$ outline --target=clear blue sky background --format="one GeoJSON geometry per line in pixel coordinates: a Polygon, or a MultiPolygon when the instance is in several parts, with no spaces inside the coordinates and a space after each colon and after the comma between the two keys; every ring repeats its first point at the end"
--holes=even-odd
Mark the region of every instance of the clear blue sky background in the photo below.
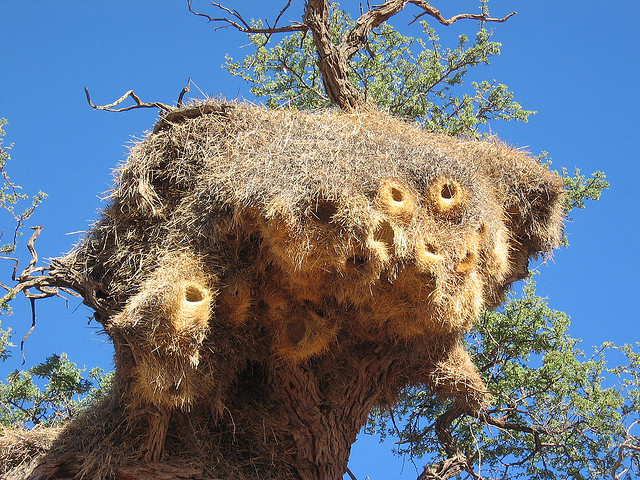
{"type": "MultiPolygon", "coordinates": [[[[229,29],[216,32],[202,19],[189,14],[183,0],[117,2],[45,1],[18,2],[0,1],[0,115],[9,119],[6,141],[14,143],[9,171],[14,181],[30,194],[40,189],[50,194],[33,219],[46,227],[37,245],[42,257],[54,257],[70,249],[79,236],[98,215],[100,196],[111,184],[111,169],[126,158],[127,146],[153,125],[157,112],[150,110],[117,114],[93,111],[87,105],[82,88],[89,85],[95,103],[109,103],[131,88],[145,100],[172,103],[190,76],[205,94],[252,99],[248,86],[221,68],[226,52],[238,58],[250,53],[244,37],[229,29]]],[[[584,350],[608,340],[620,343],[640,341],[638,278],[640,267],[637,242],[640,235],[639,153],[640,2],[633,0],[599,1],[491,0],[491,12],[498,17],[517,9],[519,13],[505,24],[495,24],[495,39],[503,43],[503,54],[478,72],[483,78],[508,84],[524,107],[540,111],[528,124],[491,123],[492,131],[508,142],[534,152],[549,151],[556,167],[581,168],[585,174],[604,169],[612,185],[600,201],[575,214],[566,227],[572,246],[556,252],[553,261],[539,268],[539,293],[548,297],[552,307],[568,312],[573,320],[571,335],[583,339],[584,350]]],[[[37,363],[53,352],[66,352],[78,365],[110,367],[111,347],[94,324],[86,326],[90,311],[72,298],[67,309],[60,299],[38,303],[38,326],[26,344],[27,366],[37,363]]],[[[374,480],[417,477],[413,465],[392,459],[388,446],[366,438],[355,443],[352,469],[359,479],[368,475],[374,480]]],[[[228,3],[250,17],[273,18],[281,2],[241,0],[228,3]]],[[[4,325],[13,327],[18,341],[31,325],[26,300],[15,301],[15,316],[2,318],[4,325]]],[[[477,9],[474,1],[433,1],[447,16],[477,9]]],[[[449,40],[461,32],[473,33],[474,25],[462,22],[451,27],[437,27],[443,37],[449,40]]],[[[0,377],[20,366],[19,355],[0,366],[0,377]]],[[[12,227],[6,217],[0,219],[2,230],[12,227]]],[[[344,1],[348,8],[357,6],[356,1],[344,1]]],[[[208,2],[194,2],[203,11],[208,2]]],[[[5,264],[5,280],[11,265],[5,264]]]]}

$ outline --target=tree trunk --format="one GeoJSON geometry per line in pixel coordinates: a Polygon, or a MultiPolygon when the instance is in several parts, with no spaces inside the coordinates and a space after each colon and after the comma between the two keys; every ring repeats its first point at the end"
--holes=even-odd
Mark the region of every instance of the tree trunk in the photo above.
{"type": "Polygon", "coordinates": [[[331,40],[328,3],[323,0],[308,0],[303,20],[311,31],[318,56],[318,67],[321,73],[325,90],[332,103],[345,111],[351,111],[364,102],[349,77],[349,68],[348,57],[345,50],[331,40]]]}

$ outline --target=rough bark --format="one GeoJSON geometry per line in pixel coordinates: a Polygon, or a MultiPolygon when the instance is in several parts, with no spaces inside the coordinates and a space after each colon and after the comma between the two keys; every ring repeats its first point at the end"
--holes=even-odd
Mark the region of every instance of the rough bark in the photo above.
{"type": "Polygon", "coordinates": [[[349,78],[349,72],[348,55],[343,46],[334,44],[331,38],[329,20],[329,8],[327,0],[308,0],[303,20],[311,31],[318,56],[318,67],[321,73],[325,90],[331,102],[345,111],[351,111],[363,102],[357,90],[349,78]]]}

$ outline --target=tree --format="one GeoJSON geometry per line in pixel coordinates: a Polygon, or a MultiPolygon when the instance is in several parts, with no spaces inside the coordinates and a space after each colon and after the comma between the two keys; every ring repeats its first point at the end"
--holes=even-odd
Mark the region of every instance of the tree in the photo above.
{"type": "MultiPolygon", "coordinates": [[[[455,97],[449,97],[450,102],[441,104],[440,111],[445,112],[449,109],[451,113],[442,113],[440,116],[436,115],[437,109],[435,104],[423,106],[413,106],[413,111],[407,111],[406,116],[412,118],[421,117],[428,125],[431,121],[431,127],[440,128],[458,133],[472,134],[476,133],[478,123],[494,114],[499,114],[505,111],[498,106],[502,101],[507,108],[505,115],[510,115],[516,118],[518,114],[522,116],[521,118],[526,118],[519,106],[514,105],[510,98],[504,95],[507,91],[501,87],[496,89],[498,93],[490,94],[491,89],[489,84],[478,84],[477,94],[469,97],[463,97],[462,101],[456,101],[455,97]],[[416,114],[415,112],[419,111],[422,107],[422,114],[416,114]],[[509,113],[509,108],[513,109],[516,113],[509,113]],[[481,104],[474,103],[474,99],[481,104]],[[485,94],[487,94],[487,98],[483,98],[485,94]]],[[[434,417],[439,415],[442,420],[435,430],[441,434],[438,439],[443,445],[449,458],[439,464],[440,467],[447,467],[450,469],[446,471],[439,470],[441,478],[445,478],[457,469],[470,469],[471,460],[473,460],[475,452],[471,451],[468,454],[460,455],[464,447],[473,443],[468,436],[461,435],[456,443],[445,437],[449,432],[452,423],[459,418],[458,412],[454,412],[456,415],[451,414],[451,411],[446,411],[447,405],[443,406],[441,402],[433,402],[432,397],[425,400],[425,396],[430,397],[429,392],[419,391],[408,392],[407,406],[420,407],[420,410],[434,417]],[[414,394],[418,395],[418,400],[414,400],[409,397],[414,394]],[[450,462],[451,459],[457,461],[457,463],[450,462]]],[[[506,358],[513,360],[517,365],[521,358],[518,357],[519,347],[514,347],[517,353],[512,353],[513,357],[503,356],[499,356],[499,363],[492,365],[493,358],[490,353],[496,350],[496,344],[500,347],[498,351],[508,347],[511,342],[520,346],[523,342],[532,340],[526,338],[524,339],[501,339],[494,344],[479,347],[477,355],[479,358],[483,358],[483,354],[488,360],[486,365],[490,365],[486,371],[501,367],[506,358]]],[[[325,79],[325,83],[334,83],[339,86],[333,90],[329,87],[330,92],[329,96],[335,103],[346,105],[349,109],[358,103],[358,94],[350,94],[347,86],[347,95],[340,91],[342,87],[340,81],[335,82],[330,80],[325,79]]],[[[599,180],[587,181],[578,179],[574,180],[580,189],[591,187],[591,191],[594,196],[599,191],[598,186],[602,185],[601,179],[599,180]]],[[[418,435],[422,440],[428,438],[421,434],[417,435],[415,429],[415,417],[409,419],[407,423],[408,430],[402,438],[416,438],[418,435]]],[[[367,79],[367,84],[365,91],[370,88],[375,92],[376,84],[377,83],[377,88],[383,89],[385,82],[375,82],[376,76],[373,77],[374,81],[368,82],[370,78],[365,72],[361,78],[367,79]]],[[[540,430],[536,432],[537,426],[530,427],[524,426],[530,430],[522,432],[529,435],[523,442],[527,442],[531,437],[536,438],[536,434],[547,434],[548,432],[540,430]]],[[[549,336],[544,336],[540,339],[541,345],[541,349],[563,348],[563,345],[550,345],[550,341],[549,336]]],[[[514,426],[510,423],[498,424],[496,418],[492,418],[484,415],[480,415],[480,420],[496,424],[501,427],[510,429],[514,426]]],[[[466,60],[461,60],[459,63],[460,67],[449,72],[450,78],[454,77],[456,72],[460,72],[464,67],[466,60]]],[[[339,78],[344,79],[344,77],[339,77],[340,69],[345,66],[338,62],[337,68],[335,65],[326,65],[327,70],[335,69],[339,78]]],[[[554,323],[557,319],[555,314],[547,313],[542,318],[542,325],[554,316],[554,323]]],[[[555,334],[562,333],[562,322],[558,319],[558,325],[554,325],[553,330],[555,334]]],[[[485,317],[487,325],[496,325],[500,322],[495,318],[489,317],[485,317]]],[[[305,79],[301,72],[306,72],[306,70],[293,70],[293,75],[305,79]]],[[[460,53],[454,55],[454,60],[456,55],[463,59],[465,54],[464,49],[464,45],[460,45],[460,53]]],[[[566,361],[573,353],[569,347],[569,352],[563,356],[558,360],[566,361]]],[[[398,114],[402,114],[402,103],[395,107],[394,113],[398,114]]],[[[539,301],[531,297],[528,302],[540,308],[539,301]]],[[[320,35],[314,35],[314,42],[318,36],[317,43],[322,44],[325,39],[320,35]]],[[[611,400],[611,395],[615,396],[609,391],[607,394],[608,402],[615,405],[615,401],[611,400]]],[[[583,200],[585,196],[577,196],[573,201],[578,202],[583,200]]],[[[505,314],[509,322],[515,321],[512,315],[505,314]]],[[[472,54],[471,58],[481,58],[481,53],[472,54]]],[[[486,48],[487,39],[481,40],[479,37],[478,44],[484,43],[486,48]]],[[[295,83],[287,88],[296,91],[295,83]]],[[[291,65],[285,65],[285,69],[292,71],[291,65]]],[[[515,430],[522,428],[522,424],[516,424],[515,430]]],[[[307,85],[302,85],[301,92],[305,92],[307,85]]],[[[421,444],[417,442],[414,448],[419,449],[421,444]]],[[[496,391],[493,393],[500,393],[500,389],[496,385],[496,391]]],[[[547,449],[554,446],[545,445],[540,445],[547,449]]],[[[275,89],[270,94],[277,94],[279,90],[275,89]]],[[[393,38],[395,34],[391,32],[388,38],[393,38]]],[[[495,456],[497,458],[504,452],[498,452],[495,456]]],[[[495,415],[501,412],[497,411],[489,413],[495,415]]],[[[509,376],[509,382],[512,382],[514,377],[509,376]]],[[[494,335],[488,327],[486,331],[494,335]]],[[[432,55],[433,59],[438,58],[438,55],[432,55]]],[[[556,362],[553,366],[558,366],[561,363],[556,362]]],[[[517,315],[523,317],[528,314],[519,314],[517,315]]],[[[386,2],[390,5],[398,2],[386,2]]],[[[453,84],[459,83],[460,77],[453,84]]],[[[317,10],[311,14],[318,15],[317,10]]],[[[412,99],[414,97],[408,94],[408,98],[412,99]]],[[[319,16],[322,17],[324,13],[320,12],[319,16]]],[[[473,60],[468,65],[474,65],[473,60]]],[[[332,48],[325,45],[323,48],[332,48]]],[[[534,450],[539,446],[536,443],[534,450]]],[[[313,24],[313,18],[309,20],[313,24]]],[[[468,420],[467,415],[463,418],[468,420]]],[[[618,403],[614,409],[621,404],[618,403]]],[[[291,58],[285,55],[284,58],[291,58]]],[[[439,74],[442,76],[442,69],[439,74]]],[[[440,80],[441,83],[447,80],[440,80]]],[[[320,2],[310,2],[316,4],[320,2]]],[[[376,97],[372,93],[371,97],[376,97]]],[[[485,364],[480,367],[484,368],[485,364]]],[[[579,366],[572,365],[576,368],[579,366]]],[[[526,308],[530,308],[528,304],[526,308]]],[[[553,367],[549,368],[553,371],[553,367]]],[[[498,378],[500,374],[496,374],[498,378]]],[[[507,420],[514,420],[510,418],[507,420]]]]}
{"type": "MultiPolygon", "coordinates": [[[[426,39],[405,36],[389,24],[383,22],[367,41],[366,48],[353,54],[349,64],[349,78],[361,101],[374,103],[377,107],[394,115],[421,122],[428,130],[460,135],[477,135],[479,127],[494,119],[526,121],[532,113],[513,100],[513,94],[506,85],[495,82],[472,82],[473,94],[463,93],[462,85],[469,68],[490,62],[491,57],[500,53],[500,44],[491,40],[491,33],[482,22],[471,45],[468,36],[461,35],[456,48],[443,48],[435,29],[423,21],[421,25],[426,39]]],[[[281,106],[308,109],[329,107],[332,103],[324,92],[320,70],[316,62],[316,52],[313,40],[308,34],[300,32],[287,37],[268,49],[268,35],[262,32],[249,36],[257,51],[239,63],[228,57],[226,67],[232,75],[238,76],[252,85],[251,93],[271,107],[281,106]]],[[[334,5],[330,12],[329,24],[331,40],[337,43],[343,33],[353,28],[355,23],[348,14],[334,5]]],[[[258,21],[253,30],[260,30],[258,21]]]]}

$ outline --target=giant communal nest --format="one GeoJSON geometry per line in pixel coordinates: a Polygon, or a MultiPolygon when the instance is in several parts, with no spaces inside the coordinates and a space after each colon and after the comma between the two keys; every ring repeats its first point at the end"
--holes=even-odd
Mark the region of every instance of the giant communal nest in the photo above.
{"type": "MultiPolygon", "coordinates": [[[[297,393],[335,412],[357,404],[344,437],[354,438],[373,405],[394,402],[399,391],[408,384],[424,384],[436,394],[460,398],[472,409],[482,408],[489,396],[464,347],[464,336],[483,308],[498,306],[509,283],[526,276],[528,259],[556,247],[561,233],[563,184],[560,178],[526,154],[495,141],[477,141],[430,133],[412,124],[375,112],[344,113],[270,110],[255,106],[208,103],[163,118],[149,136],[132,149],[127,162],[119,168],[109,205],[84,241],[60,263],[81,275],[107,307],[99,319],[116,347],[117,380],[109,401],[96,408],[109,420],[82,422],[61,449],[79,452],[90,448],[75,438],[120,428],[124,439],[89,442],[92,450],[129,451],[143,451],[148,459],[189,457],[181,438],[201,438],[203,430],[216,440],[199,448],[213,458],[211,472],[220,472],[220,457],[244,459],[256,469],[262,458],[282,457],[285,464],[301,452],[294,428],[301,428],[282,408],[296,409],[291,378],[307,378],[297,393]],[[232,418],[234,435],[244,436],[231,455],[223,434],[232,418]],[[259,445],[267,423],[273,434],[272,450],[259,445]],[[196,423],[199,435],[184,433],[196,423]],[[152,412],[144,422],[139,412],[152,412]]],[[[85,472],[104,461],[84,451],[85,472]]]]}

